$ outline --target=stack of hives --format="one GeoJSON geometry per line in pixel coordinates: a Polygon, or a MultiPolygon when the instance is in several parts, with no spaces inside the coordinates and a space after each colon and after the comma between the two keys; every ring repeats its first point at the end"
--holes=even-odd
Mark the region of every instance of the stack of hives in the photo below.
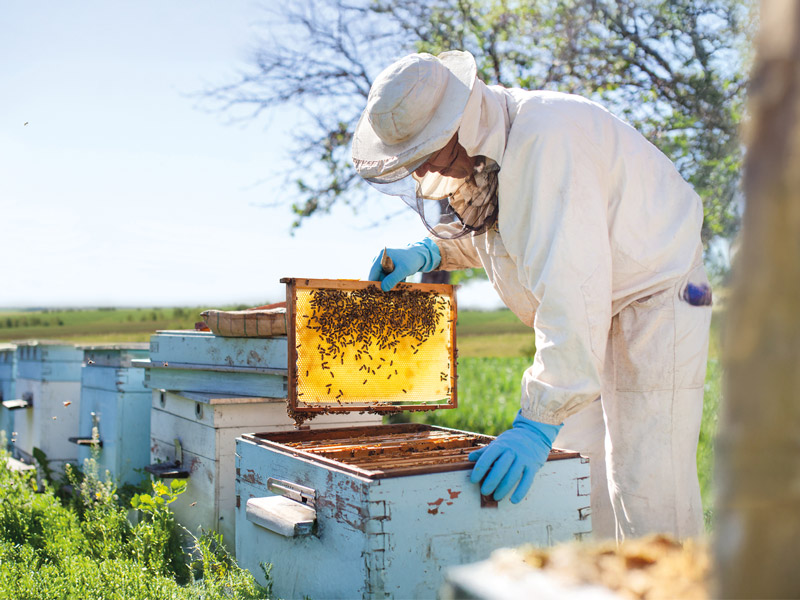
{"type": "MultiPolygon", "coordinates": [[[[206,331],[159,331],[151,337],[149,360],[133,362],[146,369],[145,381],[152,390],[150,433],[150,464],[146,469],[155,476],[166,478],[189,478],[187,489],[171,506],[179,522],[195,534],[200,528],[220,531],[229,548],[234,548],[235,532],[234,458],[235,440],[239,435],[256,431],[282,431],[295,429],[295,422],[287,415],[287,335],[264,337],[222,337],[206,331]]],[[[353,415],[349,417],[324,416],[313,422],[312,427],[362,425],[380,422],[374,415],[353,415]]]]}
{"type": "MultiPolygon", "coordinates": [[[[16,372],[16,346],[13,344],[0,344],[0,403],[12,400],[16,398],[15,394],[16,372]]],[[[0,404],[0,438],[5,438],[6,447],[9,446],[13,431],[13,412],[3,404],[0,404]]]]}
{"type": "Polygon", "coordinates": [[[65,463],[77,461],[77,447],[70,443],[68,438],[77,432],[80,409],[81,371],[83,352],[74,345],[61,341],[34,341],[18,342],[16,350],[16,365],[17,371],[13,409],[12,451],[14,456],[28,463],[33,463],[34,448],[41,450],[47,458],[50,468],[60,472],[65,463]]]}

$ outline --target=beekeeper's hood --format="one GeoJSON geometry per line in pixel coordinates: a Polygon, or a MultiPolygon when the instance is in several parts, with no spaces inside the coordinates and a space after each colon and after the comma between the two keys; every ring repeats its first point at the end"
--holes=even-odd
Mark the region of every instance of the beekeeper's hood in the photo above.
{"type": "MultiPolygon", "coordinates": [[[[430,230],[438,222],[457,221],[463,226],[456,236],[481,231],[496,218],[496,173],[501,163],[506,140],[507,116],[499,100],[477,77],[474,57],[469,52],[449,51],[435,57],[429,54],[412,54],[392,64],[377,77],[371,88],[366,107],[356,127],[352,149],[355,168],[362,177],[385,193],[399,196],[420,213],[430,230]],[[455,136],[470,157],[480,157],[474,178],[455,179],[433,172],[421,177],[412,177],[413,172],[455,136]],[[457,214],[445,203],[438,200],[448,200],[460,210],[457,214]]],[[[449,228],[451,238],[454,230],[449,228]]]]}

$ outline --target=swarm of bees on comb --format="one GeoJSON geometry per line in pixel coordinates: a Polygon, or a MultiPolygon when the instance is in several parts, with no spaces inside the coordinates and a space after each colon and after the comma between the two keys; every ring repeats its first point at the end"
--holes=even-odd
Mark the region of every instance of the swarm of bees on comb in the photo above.
{"type": "Polygon", "coordinates": [[[325,406],[372,403],[400,403],[446,401],[451,391],[452,330],[455,317],[453,307],[449,296],[416,289],[401,289],[387,294],[374,285],[352,290],[332,288],[298,289],[296,307],[296,360],[295,380],[298,402],[325,406]]]}

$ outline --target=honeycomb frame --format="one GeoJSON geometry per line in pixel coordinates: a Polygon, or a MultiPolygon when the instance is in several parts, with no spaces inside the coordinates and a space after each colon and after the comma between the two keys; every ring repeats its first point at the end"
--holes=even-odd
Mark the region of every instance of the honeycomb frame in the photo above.
{"type": "Polygon", "coordinates": [[[454,286],[445,284],[424,284],[400,283],[390,292],[381,292],[378,283],[369,281],[285,278],[287,301],[288,370],[287,393],[290,414],[309,414],[363,411],[384,413],[455,408],[457,404],[456,375],[456,329],[457,309],[454,286]],[[346,330],[349,321],[341,323],[334,331],[329,325],[323,333],[318,321],[325,321],[325,315],[338,314],[367,301],[379,304],[381,313],[376,319],[399,323],[399,327],[372,329],[363,335],[350,332],[344,343],[329,342],[331,334],[339,340],[341,324],[346,330]],[[318,305],[336,301],[337,311],[318,305]]]}

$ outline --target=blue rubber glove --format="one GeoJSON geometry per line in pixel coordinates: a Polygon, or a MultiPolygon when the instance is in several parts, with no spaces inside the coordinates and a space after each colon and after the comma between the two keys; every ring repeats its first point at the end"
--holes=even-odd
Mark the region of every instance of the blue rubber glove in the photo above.
{"type": "Polygon", "coordinates": [[[384,273],[381,266],[382,250],[375,259],[370,270],[368,280],[381,282],[381,289],[385,292],[390,291],[397,283],[418,272],[428,272],[434,270],[441,263],[441,256],[437,245],[428,237],[419,242],[412,244],[405,248],[386,250],[387,254],[392,260],[394,264],[394,271],[389,274],[384,273]]]}
{"type": "Polygon", "coordinates": [[[523,417],[520,410],[513,422],[512,428],[502,433],[487,446],[470,453],[469,460],[477,463],[471,472],[470,481],[474,484],[482,481],[480,490],[483,495],[493,495],[495,500],[501,500],[516,486],[515,490],[510,499],[513,504],[519,503],[531,487],[534,477],[546,461],[554,440],[563,425],[553,425],[536,422],[523,417]]]}

